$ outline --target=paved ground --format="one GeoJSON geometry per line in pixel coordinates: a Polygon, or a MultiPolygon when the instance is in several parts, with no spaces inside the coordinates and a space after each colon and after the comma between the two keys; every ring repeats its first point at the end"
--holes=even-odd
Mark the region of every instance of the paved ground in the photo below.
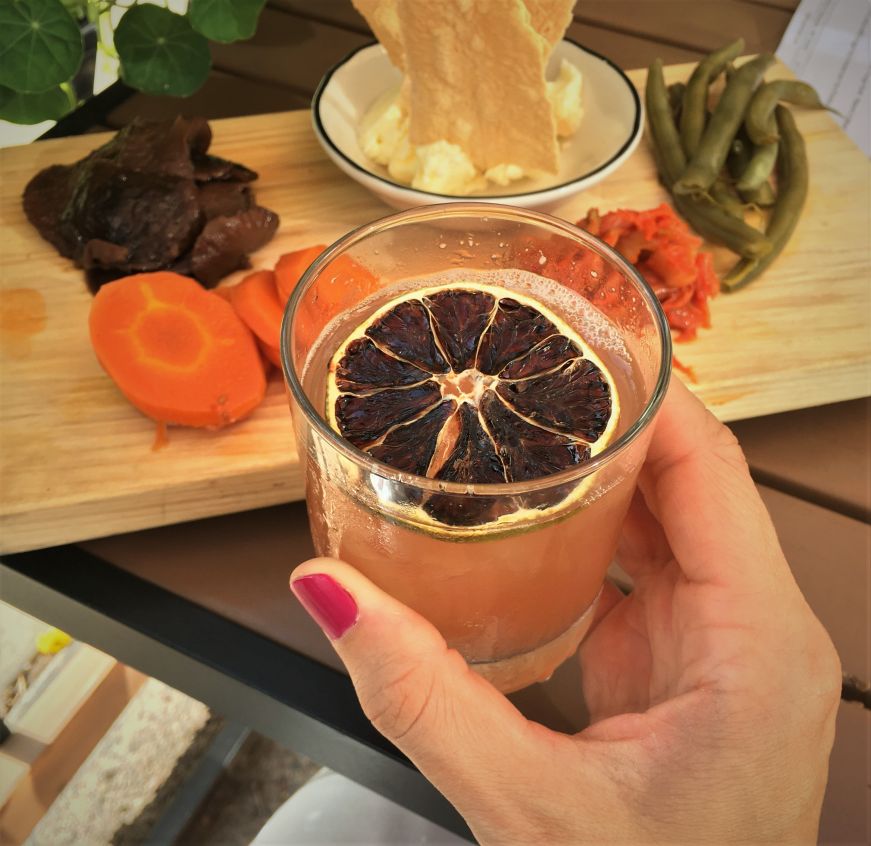
{"type": "Polygon", "coordinates": [[[260,735],[252,734],[243,745],[232,764],[221,778],[193,821],[178,842],[187,846],[210,844],[217,846],[247,846],[273,812],[297,789],[303,785],[319,769],[316,764],[289,751],[260,735]]]}
{"type": "MultiPolygon", "coordinates": [[[[184,780],[190,774],[223,724],[221,718],[211,714],[206,706],[152,678],[144,684],[32,832],[27,846],[124,846],[143,843],[184,780]]],[[[179,841],[192,846],[246,846],[276,808],[317,770],[317,766],[255,733],[246,739],[229,768],[224,772],[179,841]]],[[[36,638],[50,626],[0,602],[0,690],[7,688],[36,654],[36,638]]]]}

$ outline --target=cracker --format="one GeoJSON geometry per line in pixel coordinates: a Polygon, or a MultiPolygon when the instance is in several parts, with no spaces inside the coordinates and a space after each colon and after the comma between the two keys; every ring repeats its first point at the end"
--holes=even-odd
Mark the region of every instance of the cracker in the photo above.
{"type": "Polygon", "coordinates": [[[563,37],[572,20],[572,14],[575,4],[575,0],[524,0],[526,6],[530,13],[532,24],[536,31],[548,41],[551,50],[563,37]]]}
{"type": "Polygon", "coordinates": [[[404,54],[396,8],[396,0],[352,0],[353,5],[367,22],[377,39],[385,49],[392,64],[401,70],[404,70],[404,54]]]}
{"type": "Polygon", "coordinates": [[[424,145],[444,139],[463,148],[481,171],[510,162],[526,170],[554,173],[558,170],[558,149],[554,116],[546,95],[545,68],[551,45],[535,29],[523,0],[396,0],[402,42],[405,49],[406,72],[410,83],[410,130],[412,144],[424,145]]]}

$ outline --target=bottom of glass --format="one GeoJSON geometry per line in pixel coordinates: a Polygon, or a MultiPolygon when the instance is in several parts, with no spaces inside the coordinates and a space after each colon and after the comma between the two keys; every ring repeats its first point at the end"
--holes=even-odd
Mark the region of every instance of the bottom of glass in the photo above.
{"type": "Polygon", "coordinates": [[[579,618],[569,628],[552,640],[528,652],[518,654],[498,661],[486,662],[470,662],[470,667],[504,693],[510,693],[521,689],[534,683],[547,681],[556,669],[566,660],[573,655],[591,626],[602,590],[579,618]]]}

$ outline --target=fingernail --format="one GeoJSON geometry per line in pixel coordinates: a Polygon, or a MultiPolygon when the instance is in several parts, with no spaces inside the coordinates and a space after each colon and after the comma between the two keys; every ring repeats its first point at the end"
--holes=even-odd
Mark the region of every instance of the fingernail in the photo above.
{"type": "Polygon", "coordinates": [[[332,577],[325,574],[313,574],[300,577],[291,583],[291,588],[306,610],[332,640],[342,636],[358,620],[358,607],[351,594],[332,577]]]}

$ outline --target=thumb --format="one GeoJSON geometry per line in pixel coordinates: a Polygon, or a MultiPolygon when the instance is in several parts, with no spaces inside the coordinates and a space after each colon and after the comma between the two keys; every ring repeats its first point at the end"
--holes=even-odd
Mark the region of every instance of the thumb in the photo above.
{"type": "Polygon", "coordinates": [[[383,592],[350,565],[324,557],[301,564],[291,575],[291,590],[328,636],[349,672],[364,712],[378,730],[404,752],[433,784],[462,812],[472,803],[477,811],[500,791],[503,802],[507,777],[518,770],[517,763],[533,756],[537,732],[502,694],[471,670],[459,654],[447,646],[442,636],[426,619],[383,592]]]}

